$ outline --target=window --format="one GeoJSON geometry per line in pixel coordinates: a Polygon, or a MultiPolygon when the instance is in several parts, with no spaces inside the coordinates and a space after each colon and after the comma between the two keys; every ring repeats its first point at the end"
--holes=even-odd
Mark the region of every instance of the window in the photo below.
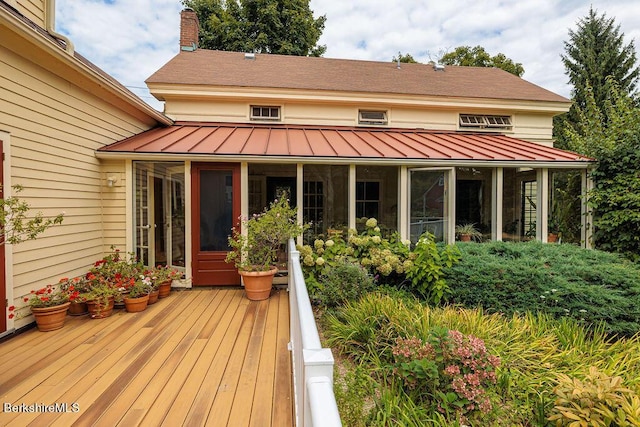
{"type": "Polygon", "coordinates": [[[304,181],[304,195],[303,216],[305,224],[311,222],[311,231],[314,236],[321,234],[325,231],[324,227],[326,226],[323,221],[324,219],[324,194],[323,190],[324,184],[322,181],[304,181]]]}
{"type": "Polygon", "coordinates": [[[358,123],[364,125],[385,125],[388,123],[387,119],[387,115],[386,111],[359,110],[358,123]]]}
{"type": "Polygon", "coordinates": [[[250,116],[251,120],[263,120],[280,121],[280,106],[251,106],[251,114],[250,116]]]}
{"type": "Polygon", "coordinates": [[[379,218],[380,208],[380,181],[358,181],[356,184],[356,218],[379,218]]]}
{"type": "Polygon", "coordinates": [[[505,129],[509,130],[512,128],[511,117],[509,116],[485,115],[480,115],[460,114],[459,120],[460,128],[489,129],[505,129]]]}

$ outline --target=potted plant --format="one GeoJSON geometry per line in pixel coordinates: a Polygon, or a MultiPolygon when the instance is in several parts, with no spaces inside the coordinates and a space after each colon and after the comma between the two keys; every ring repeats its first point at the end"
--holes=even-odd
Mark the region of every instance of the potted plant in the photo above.
{"type": "Polygon", "coordinates": [[[107,283],[103,278],[93,275],[93,273],[88,273],[87,280],[91,283],[87,291],[80,294],[80,297],[84,299],[87,303],[88,310],[91,317],[97,319],[108,317],[112,314],[114,306],[115,297],[121,295],[120,289],[107,283]]]}
{"type": "Polygon", "coordinates": [[[158,287],[159,293],[159,298],[165,298],[170,294],[172,282],[177,279],[181,278],[183,274],[182,272],[178,270],[167,265],[158,265],[149,272],[149,274],[152,279],[154,286],[158,287]]]}
{"type": "Polygon", "coordinates": [[[455,229],[455,232],[458,237],[460,241],[467,242],[473,240],[471,239],[478,240],[482,238],[482,234],[476,227],[474,223],[465,223],[467,224],[457,225],[455,229]]]}
{"type": "Polygon", "coordinates": [[[70,305],[70,301],[78,297],[78,292],[72,287],[66,290],[59,287],[54,287],[50,284],[45,287],[37,290],[31,290],[31,294],[23,299],[28,303],[35,318],[38,329],[44,332],[60,329],[64,326],[67,310],[70,305]]]}
{"type": "Polygon", "coordinates": [[[90,285],[85,276],[81,276],[69,279],[65,277],[60,279],[58,284],[61,290],[68,292],[75,292],[78,296],[70,300],[70,305],[68,309],[68,314],[74,316],[80,316],[88,313],[88,310],[86,301],[81,295],[89,291],[90,285]]]}
{"type": "Polygon", "coordinates": [[[137,312],[144,311],[148,305],[149,295],[153,286],[151,277],[144,275],[140,275],[138,279],[134,283],[129,289],[128,295],[124,297],[124,302],[127,312],[137,312]]]}
{"type": "Polygon", "coordinates": [[[242,230],[237,227],[232,230],[232,235],[228,238],[231,249],[226,258],[227,263],[233,262],[243,279],[247,297],[252,300],[260,300],[267,299],[270,295],[274,276],[278,270],[275,266],[277,259],[278,250],[291,238],[302,234],[308,226],[299,224],[296,217],[296,208],[290,206],[285,195],[279,199],[274,200],[266,210],[260,214],[256,214],[247,219],[242,219],[242,230]]]}

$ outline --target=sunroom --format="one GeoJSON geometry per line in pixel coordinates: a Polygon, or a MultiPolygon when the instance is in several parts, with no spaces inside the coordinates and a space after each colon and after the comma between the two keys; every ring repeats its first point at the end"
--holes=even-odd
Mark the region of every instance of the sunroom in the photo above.
{"type": "Polygon", "coordinates": [[[192,285],[239,285],[238,273],[224,261],[228,248],[227,237],[239,218],[260,212],[275,198],[287,193],[303,220],[312,224],[306,238],[363,227],[363,218],[376,217],[384,234],[398,232],[401,238],[415,242],[423,232],[433,233],[438,241],[453,242],[456,238],[456,225],[474,224],[485,240],[521,241],[534,239],[546,242],[550,232],[561,232],[562,242],[589,246],[590,221],[586,206],[578,194],[586,192],[589,185],[587,171],[592,163],[590,159],[572,153],[498,134],[425,131],[412,129],[179,122],[172,126],[149,131],[98,150],[97,156],[112,164],[123,163],[128,244],[147,265],[163,263],[184,269],[192,285]]]}

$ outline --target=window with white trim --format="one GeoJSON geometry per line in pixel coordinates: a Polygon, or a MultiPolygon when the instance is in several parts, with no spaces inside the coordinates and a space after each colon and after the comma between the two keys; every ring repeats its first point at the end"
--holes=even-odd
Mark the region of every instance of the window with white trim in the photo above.
{"type": "Polygon", "coordinates": [[[486,129],[491,130],[495,129],[508,130],[512,130],[512,122],[510,116],[490,115],[459,114],[459,124],[460,128],[486,129]]]}
{"type": "Polygon", "coordinates": [[[358,119],[358,123],[361,125],[388,125],[387,113],[386,111],[378,110],[359,110],[358,119]]]}
{"type": "Polygon", "coordinates": [[[258,120],[281,121],[280,106],[266,106],[252,105],[250,108],[250,120],[258,120]]]}

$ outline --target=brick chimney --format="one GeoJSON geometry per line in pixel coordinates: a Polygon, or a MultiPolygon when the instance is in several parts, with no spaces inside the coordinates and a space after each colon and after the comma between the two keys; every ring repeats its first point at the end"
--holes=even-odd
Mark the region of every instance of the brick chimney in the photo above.
{"type": "Polygon", "coordinates": [[[185,8],[181,13],[180,36],[180,51],[195,51],[198,45],[199,27],[199,21],[196,12],[189,8],[185,8]]]}

